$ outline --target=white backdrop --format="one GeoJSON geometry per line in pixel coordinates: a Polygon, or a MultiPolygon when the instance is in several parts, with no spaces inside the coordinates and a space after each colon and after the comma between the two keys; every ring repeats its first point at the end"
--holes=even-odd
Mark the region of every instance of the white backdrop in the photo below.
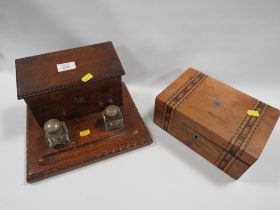
{"type": "Polygon", "coordinates": [[[279,72],[280,56],[280,1],[264,0],[220,0],[204,1],[200,0],[164,1],[147,0],[135,1],[130,0],[109,1],[103,0],[72,1],[66,0],[30,1],[0,0],[0,119],[0,210],[13,209],[128,209],[157,209],[161,210],[168,209],[255,209],[280,209],[280,141],[280,122],[276,127],[260,159],[237,181],[233,180],[152,123],[154,99],[157,94],[188,67],[192,66],[275,107],[280,107],[279,72]],[[124,79],[127,84],[135,102],[153,137],[154,143],[150,146],[30,185],[25,182],[25,102],[16,100],[16,89],[14,60],[17,58],[101,42],[109,40],[113,41],[127,74],[124,79]]]}

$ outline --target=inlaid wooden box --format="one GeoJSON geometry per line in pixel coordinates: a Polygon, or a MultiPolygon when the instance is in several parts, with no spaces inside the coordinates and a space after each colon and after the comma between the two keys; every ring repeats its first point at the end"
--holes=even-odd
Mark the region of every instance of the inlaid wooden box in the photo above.
{"type": "Polygon", "coordinates": [[[279,117],[279,110],[222,83],[194,69],[189,69],[178,78],[157,96],[155,103],[154,122],[160,127],[179,140],[235,179],[239,178],[259,157],[279,117]]]}
{"type": "Polygon", "coordinates": [[[55,118],[63,121],[101,111],[109,104],[114,104],[122,107],[122,87],[121,76],[125,74],[112,42],[107,42],[98,44],[39,55],[18,59],[15,61],[16,65],[16,71],[18,99],[24,99],[40,126],[43,126],[44,123],[51,118],[55,118]],[[85,83],[80,79],[89,73],[94,77],[85,83]]]}

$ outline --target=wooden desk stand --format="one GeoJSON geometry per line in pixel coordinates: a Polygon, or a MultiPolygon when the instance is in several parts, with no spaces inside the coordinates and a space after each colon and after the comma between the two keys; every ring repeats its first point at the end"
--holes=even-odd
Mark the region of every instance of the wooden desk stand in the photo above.
{"type": "Polygon", "coordinates": [[[27,135],[26,139],[27,145],[27,182],[33,182],[50,177],[51,176],[74,169],[87,164],[98,161],[126,152],[152,143],[152,140],[150,136],[124,83],[123,84],[123,106],[121,108],[124,120],[124,128],[112,131],[106,131],[103,121],[101,112],[86,116],[66,121],[67,126],[68,126],[71,143],[58,149],[50,148],[47,143],[44,130],[35,120],[29,108],[27,108],[27,135]],[[80,131],[84,130],[89,128],[91,131],[90,135],[82,137],[79,135],[80,131]]]}

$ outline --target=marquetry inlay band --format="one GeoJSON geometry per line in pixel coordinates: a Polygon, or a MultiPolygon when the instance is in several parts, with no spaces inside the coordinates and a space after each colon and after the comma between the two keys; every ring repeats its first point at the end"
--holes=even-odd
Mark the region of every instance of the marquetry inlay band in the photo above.
{"type": "Polygon", "coordinates": [[[269,106],[260,101],[259,101],[255,99],[251,108],[252,109],[257,111],[261,114],[260,115],[259,117],[250,116],[246,114],[246,115],[234,134],[226,146],[226,148],[218,157],[215,163],[218,167],[226,172],[231,168],[237,158],[238,160],[239,158],[245,150],[256,130],[260,124],[265,114],[269,108],[269,106]]]}
{"type": "Polygon", "coordinates": [[[196,74],[188,79],[172,96],[170,96],[166,102],[163,115],[161,126],[164,130],[169,131],[170,123],[176,109],[178,105],[182,103],[185,99],[189,97],[194,90],[205,80],[208,76],[202,73],[196,73],[196,74]]]}

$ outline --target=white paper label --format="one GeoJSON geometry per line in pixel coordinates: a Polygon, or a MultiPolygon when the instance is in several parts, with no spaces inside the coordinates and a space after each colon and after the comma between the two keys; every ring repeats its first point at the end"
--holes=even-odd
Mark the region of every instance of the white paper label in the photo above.
{"type": "Polygon", "coordinates": [[[74,61],[72,62],[65,63],[59,64],[57,64],[57,68],[58,72],[68,71],[69,70],[76,69],[76,65],[74,61]]]}

